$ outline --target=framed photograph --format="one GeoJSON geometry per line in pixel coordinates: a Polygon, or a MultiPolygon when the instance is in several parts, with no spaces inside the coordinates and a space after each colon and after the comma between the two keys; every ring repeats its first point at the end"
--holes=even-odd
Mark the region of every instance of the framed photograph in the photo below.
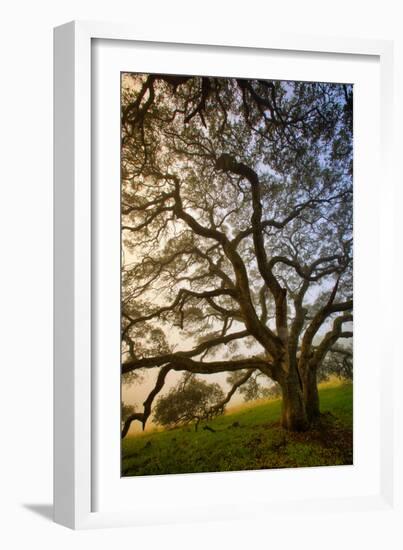
{"type": "Polygon", "coordinates": [[[392,307],[385,291],[393,282],[393,273],[385,267],[383,256],[393,245],[393,176],[391,167],[393,103],[392,42],[275,35],[263,38],[204,35],[199,41],[183,35],[152,36],[126,25],[74,22],[55,28],[55,521],[76,528],[265,516],[282,510],[292,514],[352,509],[359,511],[393,510],[393,350],[388,343],[392,307]]]}

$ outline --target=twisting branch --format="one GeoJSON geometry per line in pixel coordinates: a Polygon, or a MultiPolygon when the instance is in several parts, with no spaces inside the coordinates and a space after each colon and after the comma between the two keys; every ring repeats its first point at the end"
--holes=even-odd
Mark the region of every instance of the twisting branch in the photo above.
{"type": "Polygon", "coordinates": [[[162,389],[164,385],[166,376],[170,370],[169,366],[164,366],[166,367],[162,367],[158,375],[156,383],[154,387],[143,404],[144,409],[142,413],[133,413],[125,420],[123,428],[121,434],[122,439],[126,436],[130,428],[132,422],[138,420],[142,425],[142,429],[144,430],[147,421],[151,413],[151,409],[153,401],[156,396],[162,389]]]}
{"type": "MultiPolygon", "coordinates": [[[[132,77],[133,86],[122,94],[122,221],[124,262],[123,277],[123,298],[122,333],[124,360],[121,371],[129,373],[139,368],[207,373],[257,370],[280,382],[285,395],[292,396],[300,370],[321,359],[338,338],[348,338],[351,333],[342,326],[350,316],[354,302],[348,298],[352,284],[351,262],[352,230],[351,202],[352,140],[348,109],[352,95],[350,86],[304,83],[166,75],[140,75],[132,77]],[[221,346],[247,337],[254,356],[248,359],[208,361],[215,351],[221,360],[221,346]],[[186,351],[168,352],[173,337],[166,328],[171,319],[184,333],[179,333],[193,342],[186,351]],[[323,303],[329,280],[338,279],[323,303]],[[320,336],[323,341],[316,347],[313,341],[320,336]],[[332,329],[325,335],[327,324],[333,323],[332,329]]],[[[290,407],[290,426],[302,427],[304,395],[295,397],[295,407],[290,407]]],[[[146,420],[144,412],[134,414],[133,419],[146,420]]]]}
{"type": "Polygon", "coordinates": [[[122,374],[128,373],[141,368],[154,368],[160,366],[169,364],[171,369],[179,371],[185,370],[197,374],[211,374],[223,372],[231,372],[241,370],[248,368],[260,369],[264,372],[270,371],[273,366],[270,362],[257,357],[235,360],[203,362],[193,359],[184,353],[178,352],[154,357],[147,357],[128,361],[122,364],[122,374]]]}
{"type": "Polygon", "coordinates": [[[310,364],[316,368],[320,365],[324,358],[327,353],[337,341],[340,338],[349,338],[353,336],[352,331],[343,331],[343,324],[349,322],[353,321],[353,316],[350,314],[344,314],[334,320],[332,330],[326,334],[310,360],[310,364]]]}
{"type": "MultiPolygon", "coordinates": [[[[281,220],[272,219],[262,220],[260,225],[262,230],[268,228],[283,229],[291,222],[296,219],[302,214],[304,210],[309,209],[317,205],[328,203],[332,203],[343,198],[347,194],[344,192],[342,193],[338,193],[327,198],[321,198],[320,196],[313,198],[311,198],[301,203],[294,206],[290,213],[281,220]]],[[[253,233],[253,227],[249,227],[239,232],[233,239],[232,242],[235,247],[237,247],[241,241],[253,233]]]]}
{"type": "Polygon", "coordinates": [[[148,358],[139,359],[135,357],[131,356],[131,361],[127,361],[122,364],[122,372],[123,374],[143,367],[150,368],[154,366],[160,366],[176,357],[189,358],[198,356],[209,350],[221,345],[225,345],[233,341],[242,339],[250,335],[247,330],[224,334],[218,337],[209,339],[201,343],[191,350],[179,352],[148,358]]]}
{"type": "Polygon", "coordinates": [[[153,102],[155,97],[154,90],[153,86],[155,81],[155,75],[149,75],[146,80],[143,84],[137,96],[136,100],[126,106],[122,111],[122,123],[124,124],[136,122],[139,125],[141,125],[144,119],[145,114],[153,102]],[[149,93],[149,97],[145,102],[142,109],[140,109],[141,104],[147,92],[149,93]]]}
{"type": "Polygon", "coordinates": [[[304,370],[307,366],[309,358],[313,339],[324,322],[331,314],[344,311],[349,311],[353,309],[353,300],[349,300],[342,302],[335,303],[334,300],[335,300],[340,281],[340,277],[338,277],[326,304],[314,316],[311,322],[308,326],[303,337],[301,347],[301,353],[299,361],[300,368],[304,370]]]}
{"type": "Polygon", "coordinates": [[[287,325],[286,304],[286,291],[283,289],[274,275],[269,265],[266,252],[262,227],[262,208],[260,186],[259,179],[255,171],[243,163],[238,162],[231,156],[227,154],[223,154],[216,162],[216,168],[226,172],[231,172],[245,178],[249,181],[251,186],[252,202],[253,211],[251,221],[253,238],[255,253],[259,271],[264,281],[274,297],[276,308],[276,316],[277,332],[281,339],[286,338],[287,325]]]}
{"type": "Polygon", "coordinates": [[[255,369],[248,369],[245,374],[241,376],[239,380],[235,382],[223,400],[216,404],[212,406],[207,416],[213,416],[218,413],[223,411],[226,404],[230,401],[232,397],[240,386],[246,383],[247,381],[255,371],[255,369]]]}
{"type": "Polygon", "coordinates": [[[200,100],[198,104],[192,112],[187,115],[184,119],[184,123],[189,123],[193,117],[199,114],[201,121],[206,128],[206,123],[204,117],[204,111],[206,108],[206,102],[210,93],[211,86],[210,83],[210,79],[206,77],[201,79],[201,89],[200,100]]]}
{"type": "Polygon", "coordinates": [[[298,293],[294,300],[295,315],[291,325],[289,337],[289,359],[292,367],[298,368],[297,359],[297,353],[299,338],[302,331],[307,312],[307,309],[303,307],[303,299],[309,287],[309,280],[305,278],[298,293]]]}

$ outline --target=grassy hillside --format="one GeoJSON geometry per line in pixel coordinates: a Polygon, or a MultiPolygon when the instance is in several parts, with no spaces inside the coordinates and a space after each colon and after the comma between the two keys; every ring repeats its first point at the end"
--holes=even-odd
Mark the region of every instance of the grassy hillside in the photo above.
{"type": "Polygon", "coordinates": [[[346,383],[334,385],[325,384],[320,389],[321,408],[323,415],[320,422],[311,432],[296,434],[287,432],[280,427],[279,422],[281,404],[280,400],[275,400],[242,409],[219,417],[207,423],[215,432],[204,430],[201,424],[198,433],[191,427],[163,431],[149,432],[124,439],[122,445],[122,475],[126,476],[242,470],[352,464],[352,385],[346,383]]]}

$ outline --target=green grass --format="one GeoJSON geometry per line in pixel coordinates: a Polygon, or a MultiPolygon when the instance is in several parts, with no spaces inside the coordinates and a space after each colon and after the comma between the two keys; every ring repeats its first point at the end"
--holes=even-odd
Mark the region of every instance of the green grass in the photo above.
{"type": "Polygon", "coordinates": [[[279,424],[281,400],[274,400],[241,409],[219,417],[207,423],[216,433],[201,429],[205,424],[200,424],[198,433],[191,427],[163,431],[147,432],[143,434],[125,438],[122,443],[122,472],[124,476],[245,470],[352,464],[352,385],[348,383],[342,384],[325,384],[320,389],[320,397],[322,416],[320,422],[309,432],[296,434],[283,430],[279,424]]]}

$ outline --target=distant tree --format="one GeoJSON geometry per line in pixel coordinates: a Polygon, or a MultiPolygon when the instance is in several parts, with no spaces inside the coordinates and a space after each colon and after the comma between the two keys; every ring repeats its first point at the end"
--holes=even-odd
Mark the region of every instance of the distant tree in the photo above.
{"type": "Polygon", "coordinates": [[[216,383],[208,383],[189,373],[185,373],[176,385],[166,395],[159,398],[154,409],[154,421],[159,424],[165,427],[172,427],[180,425],[185,425],[194,422],[196,431],[201,420],[211,419],[215,416],[224,412],[225,404],[219,405],[224,399],[224,394],[220,386],[216,383]]]}
{"type": "Polygon", "coordinates": [[[127,404],[123,402],[121,404],[121,419],[122,427],[129,417],[135,413],[135,407],[132,405],[127,404]]]}

